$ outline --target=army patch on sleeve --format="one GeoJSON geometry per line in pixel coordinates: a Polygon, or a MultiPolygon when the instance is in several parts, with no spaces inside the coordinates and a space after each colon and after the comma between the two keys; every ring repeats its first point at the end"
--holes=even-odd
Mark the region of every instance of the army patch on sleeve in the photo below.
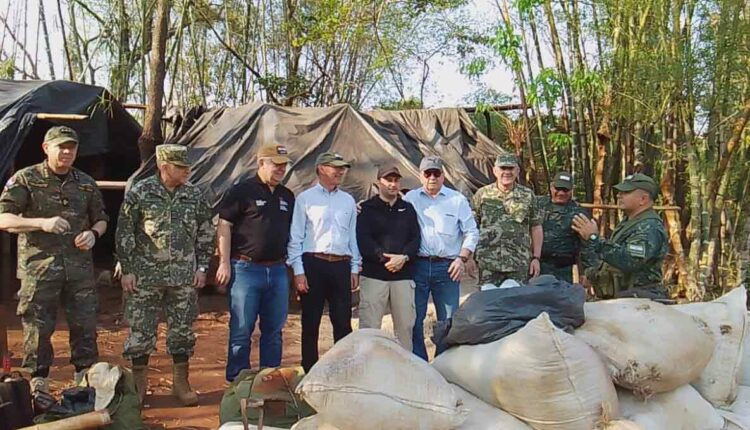
{"type": "Polygon", "coordinates": [[[632,257],[639,258],[645,258],[645,246],[641,244],[628,244],[627,247],[628,252],[632,257]]]}

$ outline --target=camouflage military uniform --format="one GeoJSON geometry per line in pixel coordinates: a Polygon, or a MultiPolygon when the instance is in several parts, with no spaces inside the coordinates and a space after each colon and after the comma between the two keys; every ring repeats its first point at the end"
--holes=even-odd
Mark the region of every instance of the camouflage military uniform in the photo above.
{"type": "Polygon", "coordinates": [[[600,297],[625,296],[634,291],[642,291],[641,297],[666,297],[666,292],[662,285],[662,262],[668,250],[668,237],[661,218],[652,208],[618,224],[610,240],[599,239],[587,241],[585,247],[594,252],[598,260],[594,266],[587,270],[586,274],[600,297]]]}
{"type": "Polygon", "coordinates": [[[100,221],[108,221],[101,194],[93,178],[73,167],[63,181],[49,169],[48,164],[44,162],[18,171],[8,182],[0,198],[0,213],[10,213],[29,218],[48,218],[60,216],[70,224],[71,230],[62,234],[54,234],[38,231],[19,234],[19,276],[22,280],[17,313],[21,317],[24,331],[24,367],[37,371],[49,368],[53,359],[53,349],[50,340],[55,328],[58,302],[62,302],[69,328],[71,355],[71,363],[80,369],[88,367],[97,360],[96,325],[97,298],[94,278],[92,252],[79,250],[74,244],[75,237],[100,221]]]}
{"type": "Polygon", "coordinates": [[[130,325],[130,334],[125,344],[123,356],[128,359],[150,355],[155,350],[159,312],[164,308],[168,327],[167,344],[168,354],[192,355],[195,341],[192,325],[197,315],[197,294],[192,285],[197,266],[207,267],[213,251],[214,235],[211,209],[199,189],[191,184],[180,186],[170,193],[163,185],[158,174],[139,182],[126,194],[120,213],[116,237],[117,251],[123,274],[135,274],[137,291],[126,296],[125,313],[130,325]]]}
{"type": "Polygon", "coordinates": [[[581,253],[582,244],[579,235],[571,229],[573,217],[577,214],[590,215],[573,200],[564,205],[554,204],[549,196],[539,196],[536,201],[543,218],[543,225],[544,237],[540,262],[540,274],[550,274],[561,280],[572,282],[573,265],[577,263],[577,257],[581,254],[581,262],[584,269],[590,264],[588,253],[581,253]]]}
{"type": "Polygon", "coordinates": [[[533,191],[516,183],[511,191],[505,192],[500,190],[496,184],[490,184],[478,190],[471,203],[479,226],[480,236],[475,257],[480,270],[480,283],[491,283],[498,284],[509,278],[521,281],[527,280],[531,253],[531,227],[541,225],[541,218],[533,191]]]}

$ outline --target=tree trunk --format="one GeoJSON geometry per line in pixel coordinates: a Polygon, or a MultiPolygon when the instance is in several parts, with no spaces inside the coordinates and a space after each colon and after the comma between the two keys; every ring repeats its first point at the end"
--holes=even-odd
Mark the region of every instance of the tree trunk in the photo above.
{"type": "Polygon", "coordinates": [[[161,122],[163,108],[162,104],[164,93],[164,83],[166,71],[165,66],[165,59],[166,43],[170,11],[170,0],[158,0],[157,10],[154,20],[151,51],[150,74],[147,95],[148,100],[145,114],[143,131],[138,141],[138,145],[142,163],[146,162],[155,152],[155,147],[163,142],[161,122]]]}
{"type": "Polygon", "coordinates": [[[45,40],[45,48],[49,64],[51,80],[56,80],[56,77],[54,67],[53,60],[51,52],[49,35],[46,21],[44,5],[44,0],[39,0],[39,18],[41,22],[44,40],[45,40]]]}

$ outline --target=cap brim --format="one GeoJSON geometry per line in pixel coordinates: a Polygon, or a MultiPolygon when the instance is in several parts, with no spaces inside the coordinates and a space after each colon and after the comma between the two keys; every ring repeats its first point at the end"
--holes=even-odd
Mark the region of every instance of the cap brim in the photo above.
{"type": "Polygon", "coordinates": [[[386,172],[383,174],[378,176],[378,179],[381,179],[390,176],[397,176],[398,178],[402,178],[403,176],[399,173],[395,171],[388,171],[390,172],[386,172]]]}
{"type": "Polygon", "coordinates": [[[518,167],[518,164],[514,162],[501,162],[494,164],[498,167],[518,167]]]}
{"type": "Polygon", "coordinates": [[[319,165],[327,165],[335,167],[344,167],[348,168],[352,166],[348,163],[348,162],[340,160],[334,160],[332,161],[319,163],[319,165]]]}
{"type": "Polygon", "coordinates": [[[173,161],[167,161],[166,163],[181,167],[191,167],[191,164],[189,163],[185,163],[173,161]]]}
{"type": "Polygon", "coordinates": [[[274,156],[268,158],[275,164],[279,164],[290,163],[291,161],[292,160],[287,157],[283,156],[274,156]]]}
{"type": "Polygon", "coordinates": [[[429,170],[438,170],[442,172],[444,170],[442,167],[436,166],[427,166],[425,167],[420,169],[420,172],[425,172],[429,170]]]}
{"type": "Polygon", "coordinates": [[[57,145],[65,143],[73,143],[77,145],[80,143],[76,140],[71,138],[65,137],[61,137],[63,138],[57,138],[45,141],[48,145],[57,145]]]}
{"type": "Polygon", "coordinates": [[[633,191],[637,189],[639,189],[632,184],[627,182],[622,182],[622,183],[615,185],[613,188],[618,191],[623,192],[628,192],[633,191]]]}
{"type": "Polygon", "coordinates": [[[571,183],[564,181],[559,180],[553,182],[553,186],[557,188],[562,188],[571,189],[573,188],[571,183]]]}

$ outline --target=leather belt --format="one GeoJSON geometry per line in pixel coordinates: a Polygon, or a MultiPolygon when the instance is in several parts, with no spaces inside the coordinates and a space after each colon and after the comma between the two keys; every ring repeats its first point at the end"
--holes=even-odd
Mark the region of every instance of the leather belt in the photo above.
{"type": "Polygon", "coordinates": [[[231,256],[231,259],[248,262],[251,262],[259,265],[270,266],[283,263],[287,260],[284,258],[273,260],[255,260],[245,255],[241,254],[236,254],[231,256]]]}
{"type": "Polygon", "coordinates": [[[455,258],[444,257],[436,256],[418,256],[418,258],[427,260],[431,262],[451,262],[455,260],[455,258]]]}
{"type": "Polygon", "coordinates": [[[315,252],[308,254],[314,257],[328,262],[333,262],[348,261],[352,258],[350,256],[342,255],[338,255],[322,253],[315,252]]]}

